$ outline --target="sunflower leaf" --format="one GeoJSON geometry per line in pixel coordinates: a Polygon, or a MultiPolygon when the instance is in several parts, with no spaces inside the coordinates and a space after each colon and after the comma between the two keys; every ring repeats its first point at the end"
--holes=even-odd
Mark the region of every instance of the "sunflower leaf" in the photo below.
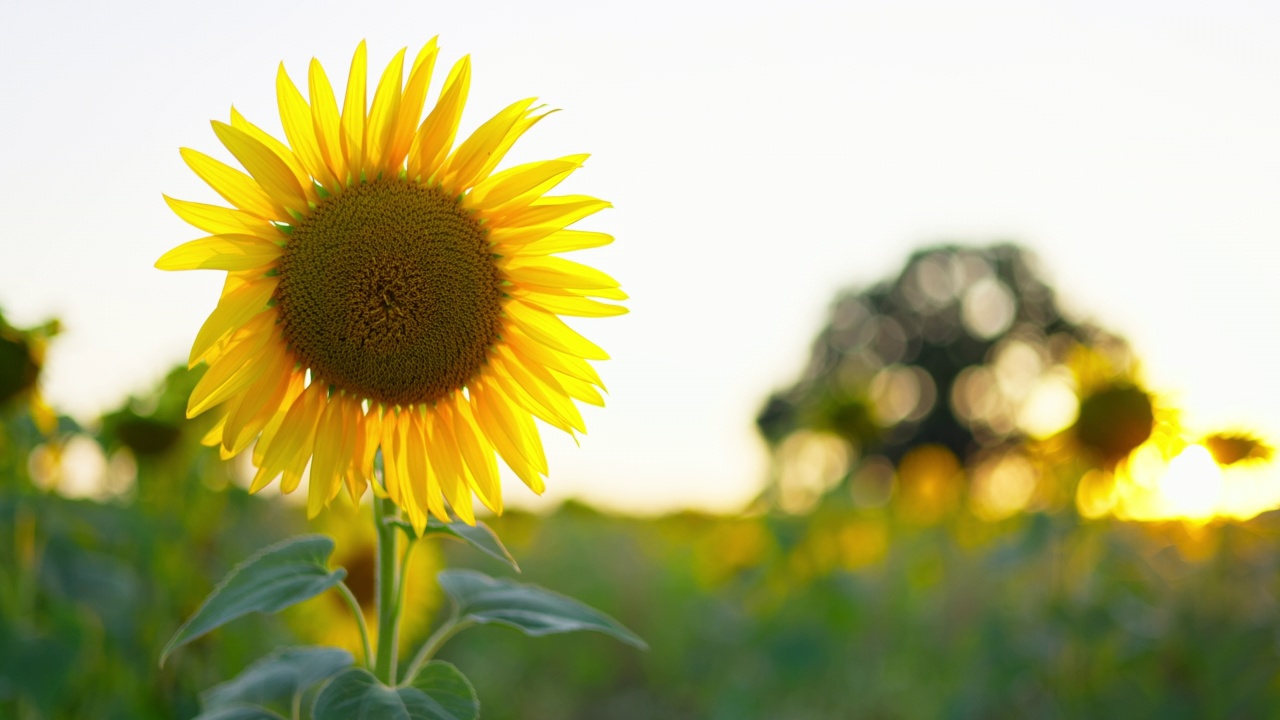
{"type": "MultiPolygon", "coordinates": [[[[433,517],[429,519],[421,537],[432,535],[443,535],[466,543],[485,554],[508,565],[517,572],[521,572],[519,565],[492,529],[482,522],[477,522],[475,527],[462,522],[444,523],[433,517]]],[[[411,524],[403,520],[395,520],[391,523],[401,529],[411,538],[415,539],[419,538],[411,524]]]]}
{"type": "Polygon", "coordinates": [[[475,720],[478,716],[479,704],[471,684],[457,669],[447,663],[433,662],[425,667],[413,684],[392,688],[382,684],[366,669],[351,668],[333,678],[317,696],[313,709],[314,720],[475,720]]]}
{"type": "Polygon", "coordinates": [[[279,649],[253,663],[235,678],[201,693],[201,703],[206,712],[243,703],[269,704],[279,700],[286,700],[354,664],[354,657],[344,649],[326,647],[300,647],[279,649]]]}
{"type": "Polygon", "coordinates": [[[174,650],[233,620],[253,612],[274,613],[315,596],[341,582],[346,576],[345,569],[328,570],[327,561],[334,548],[333,539],[320,535],[306,535],[288,539],[266,548],[234,568],[218,585],[195,613],[176,632],[166,645],[160,657],[161,666],[174,650]]]}
{"type": "Polygon", "coordinates": [[[586,630],[600,632],[641,649],[647,649],[646,643],[634,633],[612,618],[576,600],[536,586],[493,577],[471,570],[444,570],[437,575],[439,583],[455,604],[456,614],[460,623],[496,623],[510,626],[530,636],[539,636],[586,630]]]}

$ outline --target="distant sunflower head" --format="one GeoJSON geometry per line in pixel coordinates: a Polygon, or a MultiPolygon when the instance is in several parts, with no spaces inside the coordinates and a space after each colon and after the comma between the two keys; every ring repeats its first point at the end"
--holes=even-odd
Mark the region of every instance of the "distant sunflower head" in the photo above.
{"type": "Polygon", "coordinates": [[[1271,460],[1274,455],[1274,449],[1264,441],[1247,433],[1235,432],[1220,432],[1206,436],[1200,443],[1209,450],[1217,464],[1225,466],[1251,461],[1265,462],[1271,460]]]}
{"type": "Polygon", "coordinates": [[[230,124],[213,122],[214,132],[244,171],[187,148],[181,156],[231,207],[166,199],[178,216],[211,235],[183,244],[162,256],[156,266],[167,270],[212,269],[228,271],[220,301],[198,333],[188,361],[210,366],[188,401],[188,416],[216,409],[220,424],[206,439],[229,457],[254,443],[254,491],[281,477],[282,491],[294,491],[310,464],[308,510],[313,516],[345,486],[357,499],[370,482],[396,502],[420,529],[430,514],[449,521],[446,505],[472,523],[471,495],[498,513],[502,507],[495,455],[538,493],[548,468],[533,417],[570,433],[586,431],[574,401],[603,404],[600,379],[588,362],[608,356],[558,317],[622,315],[626,308],[600,301],[626,299],[613,278],[555,254],[609,244],[609,235],[567,228],[609,204],[588,196],[546,194],[586,160],[581,154],[494,171],[514,142],[545,115],[529,98],[506,107],[454,147],[471,77],[466,56],[451,69],[432,108],[422,117],[438,49],[434,38],[417,55],[405,76],[405,49],[392,58],[367,105],[365,44],[361,43],[353,59],[341,110],[322,66],[312,59],[305,98],[281,66],[275,83],[286,145],[232,111],[230,124]],[[374,457],[383,454],[383,477],[374,478],[374,457]]]}

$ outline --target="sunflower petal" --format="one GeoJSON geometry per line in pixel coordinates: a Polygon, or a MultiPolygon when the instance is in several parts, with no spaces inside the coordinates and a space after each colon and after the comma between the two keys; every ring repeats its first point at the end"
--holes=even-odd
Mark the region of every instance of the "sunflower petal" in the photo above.
{"type": "Polygon", "coordinates": [[[500,480],[493,450],[478,430],[476,422],[472,416],[470,404],[458,392],[449,405],[453,412],[447,422],[453,433],[461,454],[465,461],[477,496],[486,507],[500,516],[503,510],[500,480]]]}
{"type": "Polygon", "coordinates": [[[404,163],[406,156],[409,152],[421,117],[437,54],[437,38],[433,38],[421,50],[415,59],[411,69],[409,79],[404,88],[392,138],[385,155],[385,165],[388,170],[398,169],[404,163]]]}
{"type": "Polygon", "coordinates": [[[282,238],[281,232],[268,222],[243,211],[217,206],[181,200],[163,196],[170,208],[184,221],[200,229],[213,234],[234,234],[243,233],[252,234],[265,239],[282,238]]]}
{"type": "Polygon", "coordinates": [[[237,331],[227,349],[213,362],[192,391],[188,399],[187,418],[193,417],[226,400],[255,382],[262,374],[265,369],[277,363],[280,355],[285,351],[283,342],[272,343],[264,353],[264,348],[271,339],[272,326],[259,321],[265,316],[259,316],[237,331]]]}
{"type": "Polygon", "coordinates": [[[604,233],[575,230],[559,230],[543,237],[538,240],[522,245],[519,250],[519,256],[547,255],[605,246],[613,242],[614,238],[610,235],[604,233]]]}
{"type": "MultiPolygon", "coordinates": [[[[319,383],[311,383],[291,405],[276,433],[270,439],[263,453],[262,461],[258,465],[258,471],[250,487],[250,493],[257,492],[283,473],[295,470],[299,479],[306,460],[312,455],[316,428],[326,391],[319,383]]],[[[281,492],[289,493],[296,489],[297,481],[287,477],[281,484],[281,492]]],[[[265,432],[258,442],[263,443],[266,439],[265,432]]]]}
{"type": "Polygon", "coordinates": [[[510,401],[495,384],[476,383],[469,389],[473,413],[486,435],[493,443],[507,465],[534,493],[541,494],[545,489],[545,484],[541,476],[547,472],[547,465],[536,430],[528,416],[521,417],[522,413],[512,411],[510,401]]]}
{"type": "Polygon", "coordinates": [[[283,254],[284,248],[277,244],[252,235],[238,234],[221,234],[190,241],[168,251],[155,262],[157,269],[174,271],[179,270],[210,269],[232,271],[258,268],[274,262],[283,254]]]}
{"type": "Polygon", "coordinates": [[[312,178],[294,153],[289,147],[247,120],[233,107],[231,111],[231,126],[245,133],[268,149],[275,157],[287,167],[303,192],[304,199],[311,203],[317,201],[312,182],[312,178]]]}
{"type": "Polygon", "coordinates": [[[269,419],[262,429],[254,446],[252,460],[255,466],[261,466],[265,457],[265,452],[279,431],[288,412],[304,393],[306,385],[306,373],[302,371],[296,371],[290,376],[284,397],[276,406],[269,419]]]}
{"type": "Polygon", "coordinates": [[[603,303],[584,297],[535,293],[518,295],[526,302],[532,306],[554,314],[581,317],[609,317],[623,315],[629,312],[627,307],[603,303]]]}
{"type": "Polygon", "coordinates": [[[309,64],[308,80],[313,129],[322,155],[330,171],[335,178],[339,187],[347,185],[350,174],[344,155],[341,132],[340,117],[332,87],[320,63],[314,57],[309,64]]]}
{"type": "Polygon", "coordinates": [[[511,213],[504,218],[503,227],[512,229],[551,226],[561,229],[603,209],[612,207],[612,203],[596,198],[578,195],[541,197],[525,207],[511,213]]]}
{"type": "Polygon", "coordinates": [[[475,130],[458,148],[448,160],[440,178],[447,192],[452,195],[459,194],[483,177],[480,172],[495,154],[504,153],[517,138],[513,137],[508,140],[517,124],[528,112],[535,99],[529,98],[511,104],[475,130]]]}
{"type": "Polygon", "coordinates": [[[404,56],[408,48],[402,48],[393,58],[384,71],[376,88],[372,105],[369,113],[365,152],[367,156],[367,166],[370,179],[390,169],[385,160],[392,143],[401,100],[404,56]]]}
{"type": "Polygon", "coordinates": [[[324,158],[316,135],[312,112],[307,102],[286,72],[284,64],[280,63],[276,82],[277,102],[285,135],[306,172],[323,186],[335,192],[339,189],[335,178],[324,158]]]}
{"type": "Polygon", "coordinates": [[[559,257],[529,257],[513,259],[498,263],[509,279],[516,283],[579,290],[612,289],[620,287],[618,281],[606,274],[589,266],[559,257]]]}
{"type": "Polygon", "coordinates": [[[240,403],[228,417],[222,442],[224,450],[233,456],[247,448],[257,434],[262,431],[289,396],[291,386],[297,383],[300,393],[303,376],[293,372],[296,361],[289,353],[283,353],[275,367],[267,369],[257,383],[246,391],[240,403]]]}
{"type": "Polygon", "coordinates": [[[331,489],[341,481],[338,470],[345,439],[350,435],[346,431],[346,415],[344,398],[340,395],[334,395],[328,399],[317,425],[308,491],[307,512],[309,519],[316,517],[330,498],[331,489]]]}
{"type": "Polygon", "coordinates": [[[204,154],[188,148],[180,148],[180,154],[186,164],[203,180],[221,196],[236,207],[268,221],[277,220],[286,221],[290,219],[283,206],[269,196],[252,177],[204,154]]]}
{"type": "Polygon", "coordinates": [[[468,94],[471,70],[469,56],[463,56],[453,67],[445,83],[439,99],[415,135],[409,154],[408,176],[412,179],[420,178],[424,181],[438,174],[456,136],[457,129],[468,94]]]}
{"type": "Polygon", "coordinates": [[[533,340],[517,328],[508,326],[505,330],[511,350],[527,364],[536,363],[562,374],[570,376],[605,389],[600,377],[587,361],[577,357],[559,352],[539,342],[533,340]]]}
{"type": "Polygon", "coordinates": [[[486,211],[496,218],[517,206],[522,207],[539,197],[565,179],[587,159],[589,155],[574,155],[559,160],[536,162],[514,167],[492,175],[478,183],[467,195],[468,205],[486,211]]]}
{"type": "Polygon", "coordinates": [[[504,309],[509,320],[531,338],[556,350],[585,359],[608,360],[608,354],[573,330],[555,315],[535,308],[513,299],[507,302],[504,309]]]}
{"type": "Polygon", "coordinates": [[[214,310],[209,316],[198,332],[189,357],[189,366],[193,367],[203,359],[216,342],[246,323],[252,318],[267,310],[267,306],[278,284],[278,278],[268,277],[247,284],[223,296],[214,310]]]}
{"type": "Polygon", "coordinates": [[[365,130],[367,102],[366,95],[366,78],[367,72],[366,43],[362,39],[354,53],[349,72],[340,126],[341,130],[343,153],[354,183],[361,181],[361,174],[365,167],[365,130]]]}
{"type": "Polygon", "coordinates": [[[455,437],[443,419],[444,403],[440,403],[431,413],[423,418],[429,459],[439,483],[440,490],[453,510],[464,523],[475,526],[475,519],[471,496],[471,489],[466,476],[466,468],[457,446],[455,437]]]}
{"type": "Polygon", "coordinates": [[[213,120],[212,125],[218,137],[263,189],[276,201],[289,210],[304,215],[309,209],[304,192],[290,168],[270,149],[244,131],[213,120]]]}

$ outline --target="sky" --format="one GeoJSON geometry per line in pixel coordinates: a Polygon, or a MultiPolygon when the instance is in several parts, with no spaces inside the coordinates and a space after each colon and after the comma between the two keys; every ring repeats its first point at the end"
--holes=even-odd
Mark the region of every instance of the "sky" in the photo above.
{"type": "MultiPolygon", "coordinates": [[[[596,2],[224,2],[10,3],[0,24],[0,157],[0,308],[19,327],[57,315],[67,328],[51,349],[44,390],[55,406],[86,420],[147,388],[180,359],[217,298],[221,273],[162,273],[152,264],[166,249],[202,234],[169,213],[160,196],[218,202],[178,157],[183,146],[227,159],[207,122],[237,110],[278,135],[273,79],[279,62],[300,79],[313,55],[324,63],[339,92],[355,44],[365,38],[377,73],[397,50],[440,36],[441,67],[470,52],[474,75],[463,132],[516,99],[534,96],[560,110],[527,134],[507,158],[513,164],[589,151],[593,157],[562,189],[609,199],[616,206],[580,225],[616,235],[614,245],[573,255],[618,277],[631,297],[629,316],[574,323],[613,356],[599,368],[610,392],[607,409],[585,408],[589,432],[578,445],[553,430],[544,433],[552,468],[544,505],[576,497],[610,508],[646,513],[679,509],[732,510],[751,500],[763,484],[765,455],[752,421],[767,392],[795,380],[835,292],[896,274],[913,248],[932,243],[1014,240],[1034,249],[1071,311],[1131,338],[1154,390],[1180,405],[1192,426],[1250,428],[1280,439],[1280,347],[1275,334],[1280,287],[1280,6],[1266,3],[1079,2],[1057,5],[1008,2],[596,2]]],[[[506,493],[514,505],[529,493],[513,486],[506,493]]]]}

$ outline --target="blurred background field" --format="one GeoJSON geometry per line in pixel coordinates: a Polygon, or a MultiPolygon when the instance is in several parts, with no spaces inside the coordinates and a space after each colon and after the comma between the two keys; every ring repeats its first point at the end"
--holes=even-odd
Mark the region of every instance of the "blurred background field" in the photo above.
{"type": "MultiPolygon", "coordinates": [[[[514,99],[533,96],[559,111],[528,133],[507,158],[514,164],[583,152],[593,156],[562,188],[615,203],[587,228],[618,237],[586,261],[621,280],[632,313],[582,330],[615,358],[599,367],[610,392],[607,409],[585,408],[586,438],[545,433],[551,472],[544,497],[507,482],[508,513],[489,519],[533,582],[581,599],[618,618],[650,643],[646,653],[591,634],[533,639],[493,626],[467,630],[442,651],[475,682],[488,720],[962,718],[1280,718],[1280,470],[1272,458],[1280,433],[1280,282],[1280,3],[931,0],[772,3],[669,0],[602,6],[594,1],[305,3],[51,0],[12,4],[0,25],[0,148],[10,169],[0,179],[0,720],[193,718],[203,692],[278,646],[309,642],[355,649],[356,625],[333,592],[274,618],[248,616],[182,648],[158,669],[161,646],[228,570],[263,546],[299,532],[331,533],[355,595],[371,612],[374,562],[368,510],[336,506],[309,524],[295,498],[246,493],[247,462],[201,446],[207,419],[184,420],[186,397],[202,370],[178,367],[223,278],[157,273],[155,258],[196,233],[166,209],[161,195],[220,203],[178,156],[180,146],[220,153],[205,119],[226,119],[230,104],[269,133],[281,135],[273,78],[282,60],[296,81],[316,56],[338,77],[362,37],[373,68],[440,33],[441,67],[471,53],[476,74],[462,125],[467,132],[514,99]]],[[[441,566],[511,573],[465,545],[442,542],[415,551],[404,648],[446,610],[432,577],[441,566]]]]}
{"type": "MultiPolygon", "coordinates": [[[[1033,256],[1014,244],[922,248],[885,281],[838,294],[795,382],[760,394],[756,425],[771,462],[759,496],[736,512],[623,516],[571,501],[545,512],[515,511],[488,520],[523,565],[522,579],[556,589],[612,614],[649,641],[644,653],[599,636],[526,637],[499,627],[472,628],[441,653],[473,679],[490,720],[1089,717],[1272,718],[1280,700],[1279,518],[1269,443],[1239,426],[1206,433],[1182,426],[1177,403],[1146,386],[1142,362],[1122,336],[1064,313],[1033,256]]],[[[50,407],[40,393],[41,364],[60,327],[53,321],[29,329],[0,324],[0,413],[0,718],[192,718],[199,710],[199,693],[282,644],[321,643],[356,650],[356,626],[334,592],[275,617],[248,617],[182,650],[157,671],[159,648],[228,569],[271,541],[308,530],[331,533],[357,599],[371,608],[374,542],[365,515],[339,505],[309,525],[297,503],[270,493],[247,496],[244,463],[202,446],[203,419],[183,420],[184,399],[201,371],[179,368],[95,419],[78,422],[50,407]]],[[[475,567],[498,575],[510,571],[461,544],[444,543],[415,554],[405,640],[421,639],[445,602],[430,577],[440,567],[475,567]]]]}

